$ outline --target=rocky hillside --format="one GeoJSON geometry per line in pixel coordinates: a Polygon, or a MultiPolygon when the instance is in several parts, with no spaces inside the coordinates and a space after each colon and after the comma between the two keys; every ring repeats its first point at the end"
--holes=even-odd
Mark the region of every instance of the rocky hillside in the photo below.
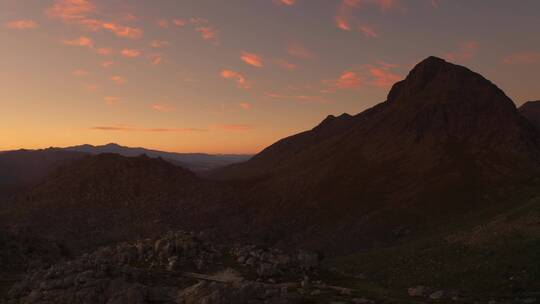
{"type": "Polygon", "coordinates": [[[540,128],[540,101],[530,101],[525,103],[519,108],[519,112],[525,117],[534,125],[539,128],[540,128]]]}
{"type": "Polygon", "coordinates": [[[46,149],[42,150],[21,150],[4,152],[0,152],[0,199],[4,198],[17,191],[36,184],[50,174],[61,165],[80,158],[84,156],[84,153],[67,151],[61,151],[54,149],[46,149]]]}
{"type": "Polygon", "coordinates": [[[403,230],[420,231],[443,221],[450,221],[471,213],[492,209],[515,189],[533,183],[540,167],[540,137],[533,125],[520,115],[512,101],[495,85],[480,75],[464,67],[431,56],[417,65],[404,80],[394,85],[385,102],[354,116],[329,117],[314,129],[279,141],[245,163],[230,166],[214,172],[214,178],[232,180],[257,180],[250,190],[253,201],[245,207],[254,209],[253,229],[272,226],[275,238],[293,231],[302,231],[298,238],[313,244],[336,240],[329,247],[336,249],[342,244],[363,246],[374,239],[391,241],[403,230]]]}

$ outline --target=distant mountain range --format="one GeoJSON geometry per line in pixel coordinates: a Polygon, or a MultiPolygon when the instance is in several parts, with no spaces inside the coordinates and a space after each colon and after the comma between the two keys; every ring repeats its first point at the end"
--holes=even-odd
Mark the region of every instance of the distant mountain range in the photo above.
{"type": "Polygon", "coordinates": [[[114,143],[104,145],[96,146],[86,144],[84,145],[62,148],[63,150],[87,153],[90,154],[115,153],[124,156],[131,157],[143,155],[147,155],[148,157],[157,158],[159,157],[193,171],[204,171],[218,168],[219,167],[248,160],[253,155],[227,154],[216,154],[194,153],[183,153],[165,152],[156,150],[152,150],[138,147],[128,147],[119,145],[114,143]]]}

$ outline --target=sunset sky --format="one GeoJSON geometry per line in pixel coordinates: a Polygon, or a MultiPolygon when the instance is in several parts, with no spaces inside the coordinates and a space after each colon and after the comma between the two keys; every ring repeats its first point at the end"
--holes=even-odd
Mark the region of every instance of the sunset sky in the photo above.
{"type": "Polygon", "coordinates": [[[117,142],[121,144],[179,152],[254,153],[283,137],[312,128],[329,114],[357,113],[384,100],[392,84],[402,79],[414,64],[432,54],[466,66],[481,73],[500,87],[519,105],[526,101],[540,99],[540,0],[173,0],[0,0],[0,114],[0,150],[117,142]]]}

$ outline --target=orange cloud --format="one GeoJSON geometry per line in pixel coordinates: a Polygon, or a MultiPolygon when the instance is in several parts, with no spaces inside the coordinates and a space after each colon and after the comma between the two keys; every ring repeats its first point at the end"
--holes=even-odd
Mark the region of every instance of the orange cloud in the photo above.
{"type": "Polygon", "coordinates": [[[350,71],[346,71],[341,74],[341,75],[336,82],[336,86],[341,89],[359,89],[363,84],[363,79],[358,75],[354,72],[350,71]]]}
{"type": "Polygon", "coordinates": [[[295,42],[290,42],[292,43],[289,43],[286,49],[287,53],[291,55],[292,56],[302,59],[312,59],[316,58],[316,55],[312,52],[299,43],[295,42]]]}
{"type": "Polygon", "coordinates": [[[249,110],[252,109],[252,104],[245,102],[241,102],[240,104],[239,102],[239,107],[245,110],[249,110]]]}
{"type": "Polygon", "coordinates": [[[151,42],[150,46],[153,48],[163,48],[168,46],[171,44],[167,41],[163,40],[161,41],[155,40],[151,42]]]}
{"type": "Polygon", "coordinates": [[[94,43],[92,39],[84,36],[81,36],[81,37],[71,40],[64,40],[63,43],[67,45],[84,47],[93,48],[94,43]]]}
{"type": "Polygon", "coordinates": [[[121,55],[128,58],[134,58],[139,57],[142,53],[141,51],[133,49],[124,49],[121,51],[121,55]]]}
{"type": "Polygon", "coordinates": [[[116,75],[115,76],[111,76],[110,79],[112,81],[116,84],[118,85],[122,85],[126,83],[127,81],[126,79],[120,76],[116,75]]]}
{"type": "Polygon", "coordinates": [[[154,54],[149,56],[150,59],[152,64],[154,65],[158,65],[162,63],[163,62],[163,58],[161,54],[154,54]]]}
{"type": "Polygon", "coordinates": [[[247,131],[252,130],[254,129],[252,125],[246,124],[218,124],[220,125],[216,125],[215,128],[222,131],[247,131]]]}
{"type": "Polygon", "coordinates": [[[107,96],[103,98],[105,99],[103,100],[107,103],[106,104],[110,106],[120,103],[120,98],[115,96],[107,96]]]}
{"type": "Polygon", "coordinates": [[[540,52],[523,52],[519,53],[514,53],[503,59],[503,63],[508,64],[533,64],[540,63],[540,52]]]}
{"type": "Polygon", "coordinates": [[[400,67],[397,65],[384,62],[381,61],[374,65],[366,65],[355,71],[351,70],[343,72],[337,80],[322,81],[330,87],[329,90],[323,90],[324,93],[333,93],[334,90],[339,89],[360,89],[365,86],[369,86],[383,88],[391,87],[395,83],[402,79],[402,76],[392,71],[394,69],[400,67]]]}
{"type": "Polygon", "coordinates": [[[376,38],[379,36],[372,27],[365,25],[360,25],[359,28],[360,32],[364,34],[367,38],[376,38]]]}
{"type": "Polygon", "coordinates": [[[114,61],[107,61],[103,62],[99,65],[104,68],[108,68],[112,66],[114,63],[114,61]]]}
{"type": "Polygon", "coordinates": [[[181,27],[187,24],[187,21],[183,19],[175,19],[172,21],[176,26],[181,27]]]}
{"type": "Polygon", "coordinates": [[[292,6],[296,3],[296,0],[274,0],[274,2],[281,5],[292,6]]]}
{"type": "Polygon", "coordinates": [[[389,71],[388,68],[382,67],[371,67],[370,69],[369,67],[369,72],[373,79],[371,82],[374,85],[378,87],[384,88],[388,88],[392,86],[394,84],[402,79],[403,78],[399,75],[389,71]]]}
{"type": "Polygon", "coordinates": [[[92,31],[107,30],[122,38],[138,39],[142,37],[143,33],[142,29],[132,27],[119,24],[115,22],[102,20],[90,17],[93,14],[97,14],[97,8],[93,3],[87,0],[55,0],[54,4],[46,10],[46,14],[51,18],[62,20],[64,23],[80,25],[86,29],[92,31]]]}
{"type": "Polygon", "coordinates": [[[241,60],[250,65],[258,68],[263,67],[263,60],[261,56],[253,53],[243,52],[242,51],[241,60]]]}
{"type": "Polygon", "coordinates": [[[472,59],[476,54],[479,47],[478,43],[473,41],[469,42],[462,43],[457,51],[453,52],[446,53],[443,57],[447,60],[450,61],[458,62],[465,61],[472,59]]]}
{"type": "Polygon", "coordinates": [[[206,129],[190,128],[143,128],[129,125],[125,125],[119,124],[120,125],[104,126],[95,126],[90,128],[91,130],[104,131],[111,131],[132,132],[203,132],[207,131],[206,129]]]}
{"type": "Polygon", "coordinates": [[[151,109],[157,112],[172,112],[176,110],[172,107],[168,105],[164,104],[157,103],[155,104],[150,105],[150,106],[151,109]]]}
{"type": "Polygon", "coordinates": [[[35,21],[31,20],[15,20],[8,22],[4,25],[9,29],[24,30],[37,28],[39,26],[38,25],[35,21]]]}
{"type": "MultiPolygon", "coordinates": [[[[399,5],[399,0],[342,0],[338,7],[337,12],[334,18],[337,27],[342,30],[347,31],[351,31],[353,26],[352,27],[351,23],[356,23],[353,13],[354,10],[362,9],[368,6],[374,6],[378,7],[382,12],[397,8],[399,5]]],[[[364,28],[363,29],[361,25],[358,30],[368,37],[373,38],[377,36],[373,36],[374,31],[369,30],[369,28],[364,28]]]]}
{"type": "Polygon", "coordinates": [[[299,67],[295,64],[282,59],[276,59],[275,62],[277,65],[283,69],[291,71],[299,69],[297,68],[299,67]]]}
{"type": "Polygon", "coordinates": [[[98,48],[97,50],[96,48],[96,53],[103,56],[107,56],[112,55],[113,51],[112,49],[108,48],[98,48]]]}
{"type": "Polygon", "coordinates": [[[216,42],[217,40],[217,31],[211,26],[200,26],[196,28],[196,30],[201,36],[204,40],[216,42]]]}
{"type": "Polygon", "coordinates": [[[78,69],[73,71],[73,75],[77,76],[78,77],[83,77],[88,75],[89,73],[89,72],[83,69],[78,69]]]}
{"type": "Polygon", "coordinates": [[[332,102],[321,96],[313,95],[285,95],[274,93],[265,93],[265,97],[276,99],[285,100],[292,100],[300,102],[309,102],[326,104],[332,102]]]}
{"type": "Polygon", "coordinates": [[[249,83],[248,82],[245,77],[241,74],[231,70],[222,70],[221,73],[221,77],[225,78],[226,79],[231,79],[235,80],[238,86],[245,89],[249,89],[250,87],[249,83]]]}
{"type": "Polygon", "coordinates": [[[159,19],[157,23],[159,27],[164,28],[169,28],[169,21],[165,19],[159,19]]]}

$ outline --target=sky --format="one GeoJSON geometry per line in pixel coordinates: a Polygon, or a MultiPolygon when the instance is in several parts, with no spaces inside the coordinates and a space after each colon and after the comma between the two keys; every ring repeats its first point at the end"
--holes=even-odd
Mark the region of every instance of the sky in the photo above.
{"type": "Polygon", "coordinates": [[[355,114],[383,101],[392,85],[403,78],[416,63],[432,55],[466,66],[482,74],[500,87],[519,105],[526,101],[540,99],[540,0],[165,0],[0,0],[0,150],[111,143],[180,152],[235,153],[256,153],[279,139],[312,128],[328,115],[355,114]]]}

